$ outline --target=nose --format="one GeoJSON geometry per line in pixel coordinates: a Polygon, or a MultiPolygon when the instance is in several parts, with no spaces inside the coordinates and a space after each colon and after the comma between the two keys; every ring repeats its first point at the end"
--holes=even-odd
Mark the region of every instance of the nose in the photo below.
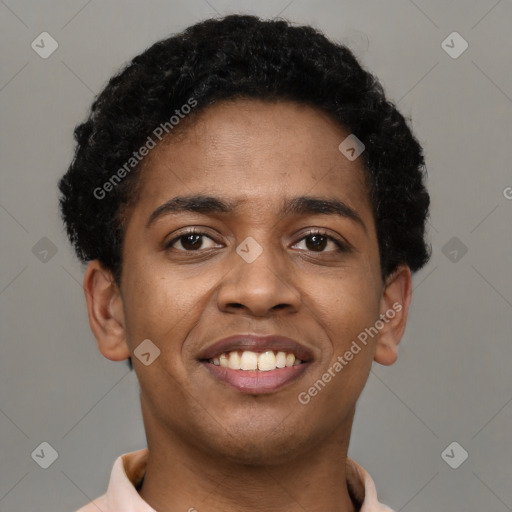
{"type": "Polygon", "coordinates": [[[256,317],[262,317],[274,315],[278,313],[282,314],[295,312],[299,310],[301,301],[301,296],[292,270],[283,255],[279,255],[274,251],[264,248],[263,252],[253,261],[249,263],[237,253],[233,251],[231,269],[224,277],[219,289],[217,298],[219,309],[224,312],[245,314],[249,314],[256,317]]]}

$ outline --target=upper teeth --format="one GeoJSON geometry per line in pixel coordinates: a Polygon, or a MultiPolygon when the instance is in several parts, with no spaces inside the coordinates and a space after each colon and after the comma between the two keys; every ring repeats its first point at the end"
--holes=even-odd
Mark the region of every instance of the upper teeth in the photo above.
{"type": "Polygon", "coordinates": [[[268,351],[260,353],[246,350],[244,351],[232,351],[228,353],[224,353],[217,357],[213,358],[209,361],[216,365],[236,370],[252,370],[269,371],[274,369],[294,366],[303,363],[292,353],[268,351]]]}

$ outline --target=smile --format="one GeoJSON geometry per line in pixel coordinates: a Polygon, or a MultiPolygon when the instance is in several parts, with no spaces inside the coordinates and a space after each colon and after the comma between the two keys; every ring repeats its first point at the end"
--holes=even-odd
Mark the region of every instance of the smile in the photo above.
{"type": "Polygon", "coordinates": [[[266,394],[278,391],[300,378],[311,363],[297,358],[293,353],[288,352],[268,350],[264,352],[256,352],[245,350],[236,350],[224,353],[207,360],[201,360],[202,364],[215,379],[230,387],[247,394],[266,394]]]}
{"type": "Polygon", "coordinates": [[[254,394],[264,394],[274,392],[283,388],[300,378],[312,363],[313,359],[312,349],[290,338],[281,335],[271,334],[265,336],[254,334],[238,333],[212,343],[198,354],[197,359],[216,381],[235,389],[243,393],[254,394]]]}
{"type": "Polygon", "coordinates": [[[223,353],[216,357],[211,358],[209,362],[217,366],[234,370],[255,371],[265,372],[283,368],[296,366],[304,363],[291,352],[277,351],[272,350],[258,353],[250,350],[235,350],[229,352],[223,353]]]}

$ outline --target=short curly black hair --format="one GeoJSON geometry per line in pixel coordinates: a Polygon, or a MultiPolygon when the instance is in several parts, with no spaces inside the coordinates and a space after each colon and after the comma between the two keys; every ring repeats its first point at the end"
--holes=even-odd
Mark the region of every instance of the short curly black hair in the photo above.
{"type": "Polygon", "coordinates": [[[196,102],[191,117],[197,116],[201,109],[224,99],[251,98],[273,101],[286,100],[309,105],[328,113],[344,128],[363,142],[365,150],[362,154],[377,231],[383,279],[392,273],[399,264],[407,264],[413,272],[424,266],[431,254],[425,239],[425,227],[430,199],[424,184],[426,171],[422,149],[403,117],[386,97],[377,78],[363,69],[349,49],[328,39],[319,31],[309,26],[296,26],[283,19],[264,20],[250,15],[231,15],[218,19],[208,19],[153,45],[136,57],[111,79],[93,103],[87,120],[75,128],[76,149],[71,165],[59,182],[61,212],[69,238],[82,262],[98,259],[112,274],[120,285],[123,237],[123,213],[128,205],[133,204],[140,162],[132,163],[134,153],[146,143],[157,127],[166,125],[174,113],[179,114],[182,106],[196,102]],[[108,187],[108,199],[103,199],[106,184],[123,165],[126,172],[118,173],[123,179],[108,187]],[[133,170],[125,166],[130,160],[133,170]]]}

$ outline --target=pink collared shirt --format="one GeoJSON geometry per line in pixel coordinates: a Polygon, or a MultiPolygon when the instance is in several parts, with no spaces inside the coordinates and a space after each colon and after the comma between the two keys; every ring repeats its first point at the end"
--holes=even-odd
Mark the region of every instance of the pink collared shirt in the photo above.
{"type": "MultiPolygon", "coordinates": [[[[107,491],[104,495],[78,510],[77,512],[157,512],[144,501],[137,492],[137,487],[141,482],[145,473],[148,456],[148,448],[119,456],[114,463],[107,491]]],[[[360,466],[351,459],[347,459],[347,481],[352,498],[362,504],[358,512],[393,512],[390,508],[378,502],[374,482],[368,473],[360,466]]]]}

